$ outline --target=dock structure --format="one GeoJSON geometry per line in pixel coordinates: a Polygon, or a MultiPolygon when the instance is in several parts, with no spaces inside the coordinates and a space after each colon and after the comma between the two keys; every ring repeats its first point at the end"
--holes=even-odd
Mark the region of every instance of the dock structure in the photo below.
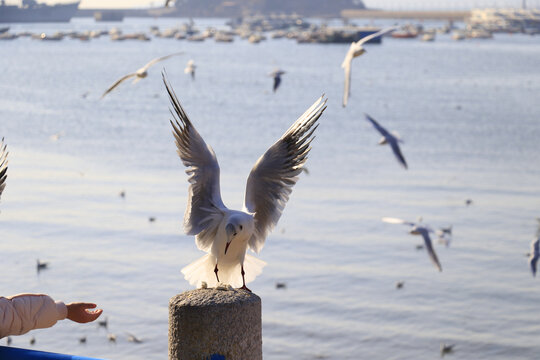
{"type": "Polygon", "coordinates": [[[227,287],[223,290],[213,289],[199,289],[184,292],[171,298],[169,304],[169,360],[213,359],[262,360],[262,332],[261,301],[260,297],[248,291],[227,287]]]}
{"type": "Polygon", "coordinates": [[[355,18],[380,19],[400,19],[423,20],[436,20],[459,21],[463,21],[470,17],[471,13],[470,11],[404,11],[382,10],[356,10],[350,9],[341,11],[341,17],[350,19],[355,18]]]}

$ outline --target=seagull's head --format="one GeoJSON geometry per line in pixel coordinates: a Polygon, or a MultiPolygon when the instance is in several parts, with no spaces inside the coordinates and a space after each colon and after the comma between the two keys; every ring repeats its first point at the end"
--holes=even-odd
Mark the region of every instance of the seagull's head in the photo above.
{"type": "Polygon", "coordinates": [[[227,242],[225,248],[225,254],[226,254],[230,245],[233,240],[238,239],[238,241],[245,241],[249,240],[254,228],[254,224],[252,216],[248,214],[242,213],[238,213],[230,217],[225,227],[227,238],[227,242]]]}

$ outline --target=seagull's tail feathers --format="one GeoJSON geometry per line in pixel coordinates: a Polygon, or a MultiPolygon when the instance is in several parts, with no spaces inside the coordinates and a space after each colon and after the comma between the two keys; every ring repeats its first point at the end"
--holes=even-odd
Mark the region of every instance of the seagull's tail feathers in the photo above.
{"type": "Polygon", "coordinates": [[[207,283],[209,287],[210,286],[214,286],[217,282],[214,272],[214,268],[216,264],[215,257],[210,254],[206,254],[206,255],[196,260],[182,269],[181,271],[184,275],[184,278],[193,286],[199,287],[203,281],[207,283]]]}
{"type": "MultiPolygon", "coordinates": [[[[193,286],[199,287],[202,282],[206,282],[209,287],[215,287],[218,283],[214,271],[216,264],[216,259],[212,254],[207,254],[188,265],[181,270],[186,280],[193,286]]],[[[241,264],[218,264],[218,274],[220,282],[228,284],[237,289],[243,285],[241,273],[241,264]]],[[[244,268],[246,284],[254,280],[257,276],[261,274],[266,262],[246,253],[244,261],[244,268]]]]}

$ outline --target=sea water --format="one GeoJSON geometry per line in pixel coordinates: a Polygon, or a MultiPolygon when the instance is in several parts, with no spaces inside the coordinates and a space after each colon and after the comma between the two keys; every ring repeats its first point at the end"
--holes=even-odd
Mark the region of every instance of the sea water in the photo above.
{"type": "MultiPolygon", "coordinates": [[[[108,319],[109,329],[63,321],[53,327],[13,338],[13,346],[112,359],[166,359],[169,298],[191,288],[179,270],[203,254],[181,228],[189,186],[171,134],[169,104],[160,74],[163,69],[196,128],[216,153],[221,167],[221,190],[225,205],[237,209],[242,207],[246,179],[253,164],[322,93],[329,99],[307,162],[308,174],[302,174],[280,219],[259,257],[268,263],[263,272],[249,287],[263,299],[263,354],[266,359],[435,359],[442,343],[455,344],[455,359],[534,359],[540,351],[540,279],[532,278],[526,256],[540,216],[540,37],[498,34],[491,40],[453,41],[449,35],[438,35],[434,43],[386,38],[381,45],[367,45],[367,54],[353,61],[351,96],[347,108],[342,108],[343,74],[341,66],[348,44],[301,44],[285,39],[264,41],[255,45],[239,39],[229,45],[208,40],[200,43],[154,38],[148,42],[131,41],[113,42],[107,36],[87,42],[68,39],[50,43],[23,38],[0,43],[0,132],[9,146],[9,173],[0,208],[1,296],[24,292],[45,293],[59,300],[96,302],[108,319]],[[420,217],[433,228],[453,225],[453,239],[449,247],[433,242],[444,271],[439,274],[424,251],[415,248],[423,239],[408,234],[408,226],[383,223],[385,215],[415,221],[420,217]],[[401,168],[388,146],[377,146],[380,136],[365,119],[365,112],[402,137],[402,149],[410,169],[401,168]],[[145,65],[150,59],[179,51],[186,52],[151,67],[147,78],[134,85],[126,81],[100,101],[100,96],[116,79],[145,65]],[[270,72],[278,67],[286,71],[280,88],[273,94],[270,72]],[[182,70],[190,58],[198,65],[194,82],[182,70]],[[49,262],[49,269],[36,273],[36,259],[49,262]],[[128,333],[143,339],[141,344],[129,343],[128,333]],[[107,342],[107,333],[117,334],[117,343],[107,342]],[[276,289],[276,282],[286,282],[286,289],[276,289]],[[397,291],[398,280],[406,284],[397,291]],[[87,336],[86,345],[77,339],[87,336]]],[[[94,23],[91,19],[75,19],[69,24],[14,24],[11,30],[41,32],[120,28],[124,33],[176,26],[186,19],[127,19],[121,24],[94,23]]],[[[195,20],[199,26],[223,24],[224,20],[195,20]]]]}

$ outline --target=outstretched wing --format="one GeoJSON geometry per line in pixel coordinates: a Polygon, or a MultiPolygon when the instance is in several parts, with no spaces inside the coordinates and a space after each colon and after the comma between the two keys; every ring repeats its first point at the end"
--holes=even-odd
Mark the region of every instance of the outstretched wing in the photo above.
{"type": "Polygon", "coordinates": [[[207,252],[210,248],[215,234],[216,228],[222,217],[226,208],[221,199],[219,181],[220,169],[214,152],[211,147],[207,145],[192,124],[177,98],[173,90],[163,74],[163,78],[174,112],[170,111],[174,119],[171,123],[173,127],[173,132],[176,142],[178,155],[187,168],[186,172],[189,176],[189,197],[184,219],[184,229],[187,235],[198,235],[196,239],[198,248],[207,252]]]}
{"type": "Polygon", "coordinates": [[[351,65],[353,57],[355,44],[352,43],[341,66],[344,70],[344,91],[342,105],[344,108],[347,105],[350,91],[351,71],[351,65]]]}
{"type": "Polygon", "coordinates": [[[7,157],[8,156],[7,145],[4,144],[4,139],[3,137],[0,143],[0,197],[6,185],[7,171],[7,166],[8,162],[7,157]]]}
{"type": "Polygon", "coordinates": [[[132,73],[124,76],[119,79],[105,91],[101,97],[102,98],[104,97],[113,90],[124,81],[132,77],[136,76],[136,73],[132,73]]]}
{"type": "Polygon", "coordinates": [[[414,226],[415,224],[415,223],[404,220],[398,218],[388,217],[383,217],[381,220],[384,222],[394,224],[403,224],[411,226],[414,226]]]}
{"type": "Polygon", "coordinates": [[[394,26],[392,27],[386,28],[362,38],[358,41],[356,43],[357,45],[361,45],[364,44],[373,39],[383,35],[391,31],[393,31],[397,29],[399,27],[394,26]]]}
{"type": "Polygon", "coordinates": [[[364,114],[366,118],[375,128],[379,133],[387,139],[394,137],[385,129],[385,128],[380,125],[377,121],[367,114],[364,114]]]}
{"type": "Polygon", "coordinates": [[[433,248],[431,239],[430,237],[427,229],[418,229],[423,237],[426,248],[431,261],[437,267],[440,272],[442,272],[442,268],[437,256],[433,248]]]}
{"type": "Polygon", "coordinates": [[[396,157],[400,163],[406,170],[408,167],[406,161],[401,151],[397,140],[393,138],[390,142],[389,142],[393,152],[396,157]]]}
{"type": "Polygon", "coordinates": [[[175,53],[161,57],[156,58],[152,60],[148,63],[141,69],[138,71],[145,71],[153,65],[156,64],[156,63],[164,60],[170,58],[170,57],[180,55],[185,53],[183,52],[179,52],[175,53]]]}
{"type": "Polygon", "coordinates": [[[294,123],[277,142],[272,145],[258,160],[248,176],[244,207],[247,211],[255,214],[255,231],[249,242],[249,248],[258,253],[262,248],[267,235],[277,223],[300,173],[310,150],[310,144],[313,139],[313,133],[317,127],[316,123],[326,108],[326,101],[321,97],[301,116],[294,123]]]}

